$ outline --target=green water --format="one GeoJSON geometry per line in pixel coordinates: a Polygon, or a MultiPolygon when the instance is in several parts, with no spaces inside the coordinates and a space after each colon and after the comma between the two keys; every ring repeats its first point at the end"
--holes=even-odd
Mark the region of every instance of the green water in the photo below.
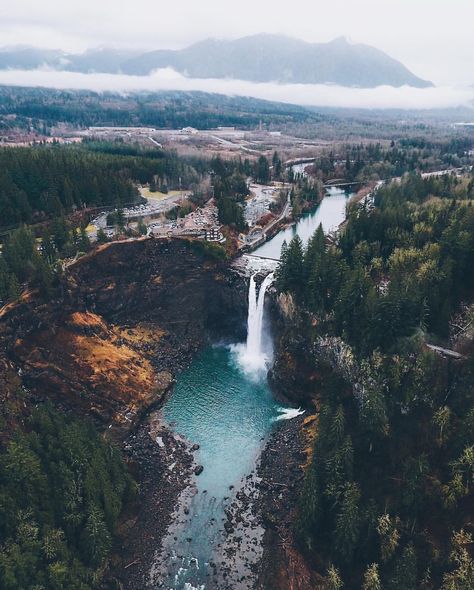
{"type": "Polygon", "coordinates": [[[211,571],[208,564],[219,550],[225,516],[224,509],[233,493],[229,486],[239,487],[243,478],[253,470],[267,435],[276,421],[285,416],[285,410],[273,399],[264,374],[249,375],[242,369],[239,360],[243,345],[234,347],[216,346],[207,348],[179,378],[172,397],[164,408],[164,417],[174,430],[192,443],[200,444],[200,449],[195,453],[197,463],[204,466],[204,471],[197,477],[195,494],[185,500],[189,514],[183,518],[167,544],[171,554],[168,565],[168,579],[165,588],[213,588],[209,581],[211,571]]]}

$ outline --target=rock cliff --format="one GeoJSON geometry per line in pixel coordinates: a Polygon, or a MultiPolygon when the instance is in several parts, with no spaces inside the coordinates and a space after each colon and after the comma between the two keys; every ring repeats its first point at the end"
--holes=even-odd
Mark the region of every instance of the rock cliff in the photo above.
{"type": "Polygon", "coordinates": [[[20,387],[36,400],[50,399],[69,408],[96,416],[105,426],[128,427],[134,425],[144,410],[163,401],[172,384],[175,372],[187,364],[195,353],[209,338],[224,337],[243,329],[245,316],[245,290],[238,276],[228,271],[227,265],[202,243],[189,240],[165,240],[145,239],[140,241],[111,243],[101,247],[66,268],[57,299],[45,303],[34,293],[27,293],[17,302],[4,308],[0,313],[0,361],[5,368],[2,397],[13,398],[20,387]]]}
{"type": "Polygon", "coordinates": [[[269,375],[270,381],[274,390],[290,403],[312,408],[317,400],[317,393],[320,380],[320,371],[312,351],[311,341],[312,319],[302,312],[295,304],[290,294],[278,294],[272,293],[272,326],[274,338],[274,363],[269,375]]]}

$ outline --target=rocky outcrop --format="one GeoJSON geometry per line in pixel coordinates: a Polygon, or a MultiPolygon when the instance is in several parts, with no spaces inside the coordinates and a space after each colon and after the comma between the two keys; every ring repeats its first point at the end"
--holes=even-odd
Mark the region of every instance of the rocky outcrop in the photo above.
{"type": "Polygon", "coordinates": [[[228,271],[227,264],[213,256],[201,242],[182,240],[145,240],[106,244],[70,266],[61,282],[59,297],[45,304],[36,293],[26,293],[18,302],[3,309],[0,315],[0,362],[8,366],[10,374],[20,374],[22,383],[34,398],[41,400],[49,398],[65,406],[96,417],[106,425],[129,428],[148,407],[162,403],[173,382],[173,375],[188,363],[196,352],[209,338],[222,337],[243,329],[246,311],[246,289],[237,275],[228,271]]]}
{"type": "Polygon", "coordinates": [[[145,408],[161,400],[172,384],[172,374],[168,371],[154,371],[150,356],[136,348],[130,335],[107,323],[102,317],[92,312],[68,312],[52,318],[53,325],[44,325],[16,341],[11,351],[12,358],[21,369],[25,382],[43,397],[52,397],[60,403],[72,403],[75,408],[96,416],[107,422],[126,425],[145,408]]]}

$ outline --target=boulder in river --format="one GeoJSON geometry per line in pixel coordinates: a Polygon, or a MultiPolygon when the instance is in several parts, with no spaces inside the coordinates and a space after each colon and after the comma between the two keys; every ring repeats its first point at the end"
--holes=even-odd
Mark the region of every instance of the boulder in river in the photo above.
{"type": "Polygon", "coordinates": [[[198,476],[203,472],[204,468],[202,465],[198,465],[194,470],[195,475],[198,476]]]}

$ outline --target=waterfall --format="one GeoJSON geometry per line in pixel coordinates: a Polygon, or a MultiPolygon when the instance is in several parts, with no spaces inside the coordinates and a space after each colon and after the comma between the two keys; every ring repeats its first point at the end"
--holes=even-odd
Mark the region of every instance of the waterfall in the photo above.
{"type": "Polygon", "coordinates": [[[257,342],[257,332],[255,329],[255,322],[257,314],[257,295],[255,278],[253,274],[250,279],[248,298],[248,307],[247,330],[247,342],[246,347],[247,351],[254,351],[259,349],[257,342]]]}
{"type": "Polygon", "coordinates": [[[263,323],[265,296],[267,290],[273,280],[273,272],[263,279],[258,295],[257,294],[255,275],[251,276],[250,280],[248,302],[247,339],[246,344],[237,346],[238,360],[240,365],[247,374],[254,375],[261,375],[267,367],[267,357],[262,345],[263,323]]]}
{"type": "Polygon", "coordinates": [[[273,275],[271,272],[263,281],[257,298],[256,291],[256,287],[254,275],[251,275],[249,289],[249,304],[248,319],[247,323],[248,327],[246,351],[249,358],[259,359],[262,355],[261,345],[262,341],[263,316],[265,295],[268,288],[273,280],[273,275]]]}

